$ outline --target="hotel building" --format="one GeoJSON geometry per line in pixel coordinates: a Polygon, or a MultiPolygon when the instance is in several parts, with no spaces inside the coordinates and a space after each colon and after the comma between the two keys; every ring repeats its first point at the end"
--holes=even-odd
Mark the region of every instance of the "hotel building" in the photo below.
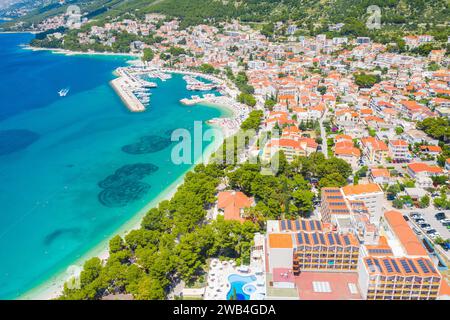
{"type": "Polygon", "coordinates": [[[267,226],[268,238],[268,259],[270,273],[273,269],[280,268],[286,268],[292,270],[294,275],[298,275],[303,271],[356,271],[358,262],[359,248],[359,243],[356,237],[352,234],[342,234],[335,231],[330,231],[330,226],[317,220],[306,220],[300,219],[293,221],[288,220],[274,221],[269,221],[267,226]]]}
{"type": "Polygon", "coordinates": [[[400,258],[392,257],[377,257],[369,256],[362,259],[359,268],[359,275],[358,279],[359,285],[363,298],[370,300],[435,300],[438,296],[442,277],[433,265],[429,258],[416,258],[404,257],[400,258]]]}
{"type": "Polygon", "coordinates": [[[399,211],[387,211],[381,219],[379,229],[383,243],[378,246],[362,246],[360,258],[358,264],[358,282],[362,297],[371,300],[422,300],[437,299],[443,279],[429,257],[426,250],[411,229],[399,211]]]}
{"type": "Polygon", "coordinates": [[[337,232],[329,232],[325,233],[321,232],[308,233],[304,232],[299,232],[294,235],[294,246],[293,255],[294,253],[293,269],[294,275],[298,275],[303,271],[355,271],[358,263],[359,247],[359,243],[353,234],[346,234],[342,235],[337,232]]]}

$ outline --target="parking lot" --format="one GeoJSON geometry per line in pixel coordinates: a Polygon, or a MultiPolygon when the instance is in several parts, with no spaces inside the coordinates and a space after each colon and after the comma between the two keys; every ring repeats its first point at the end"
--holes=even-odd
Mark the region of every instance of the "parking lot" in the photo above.
{"type": "MultiPolygon", "coordinates": [[[[431,210],[413,210],[409,211],[408,209],[408,215],[412,212],[416,212],[422,215],[424,220],[426,224],[429,224],[431,228],[436,230],[444,240],[450,238],[450,232],[447,227],[444,226],[441,222],[436,219],[435,214],[443,211],[431,210]]],[[[450,218],[450,215],[447,211],[446,214],[447,218],[450,218]]]]}
{"type": "MultiPolygon", "coordinates": [[[[410,226],[416,228],[414,229],[419,230],[422,236],[425,235],[430,239],[430,238],[434,240],[436,237],[426,233],[428,229],[433,229],[437,231],[441,237],[445,240],[450,238],[450,232],[440,221],[436,219],[435,214],[443,211],[431,210],[402,210],[403,214],[408,216],[410,226]],[[422,216],[424,221],[417,223],[412,216],[414,212],[422,216]],[[424,223],[430,225],[428,228],[423,228],[419,225],[424,224],[424,223]]],[[[445,251],[446,256],[450,259],[450,250],[445,251]]],[[[450,216],[448,212],[445,212],[448,219],[450,216]]]]}

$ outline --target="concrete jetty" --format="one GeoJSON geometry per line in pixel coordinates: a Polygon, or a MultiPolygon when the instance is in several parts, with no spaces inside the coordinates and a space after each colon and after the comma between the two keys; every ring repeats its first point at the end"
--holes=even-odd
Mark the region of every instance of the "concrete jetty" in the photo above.
{"type": "Polygon", "coordinates": [[[129,78],[125,76],[122,76],[118,78],[111,81],[111,85],[127,107],[131,112],[142,112],[146,110],[145,106],[143,104],[134,94],[131,89],[132,82],[131,84],[129,78]]]}

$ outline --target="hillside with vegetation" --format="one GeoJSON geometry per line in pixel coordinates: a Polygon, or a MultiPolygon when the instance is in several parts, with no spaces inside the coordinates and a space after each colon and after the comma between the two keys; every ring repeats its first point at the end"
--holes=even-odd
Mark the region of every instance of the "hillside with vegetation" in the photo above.
{"type": "Polygon", "coordinates": [[[269,23],[286,22],[299,26],[297,33],[311,35],[329,31],[327,25],[342,22],[346,24],[339,33],[345,35],[355,35],[376,34],[380,31],[369,31],[365,25],[368,17],[367,8],[372,5],[378,5],[381,10],[382,32],[387,33],[392,32],[397,34],[402,31],[408,32],[413,31],[442,32],[447,19],[450,15],[449,2],[445,0],[426,1],[422,0],[325,0],[251,0],[235,1],[203,0],[157,0],[153,1],[143,0],[68,0],[63,6],[56,2],[35,10],[18,20],[25,27],[49,17],[65,12],[68,5],[78,5],[87,19],[93,19],[100,23],[121,16],[132,15],[138,18],[143,18],[146,13],[155,12],[166,14],[170,17],[177,17],[181,19],[181,28],[205,22],[213,24],[224,20],[237,19],[243,22],[253,23],[257,26],[269,23]]]}

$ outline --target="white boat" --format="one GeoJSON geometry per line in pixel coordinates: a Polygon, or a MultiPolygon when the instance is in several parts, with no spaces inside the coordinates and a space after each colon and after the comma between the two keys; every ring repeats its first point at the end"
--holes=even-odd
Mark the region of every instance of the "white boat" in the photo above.
{"type": "Polygon", "coordinates": [[[65,89],[61,89],[58,93],[60,97],[64,97],[69,93],[70,89],[66,88],[65,89]]]}

